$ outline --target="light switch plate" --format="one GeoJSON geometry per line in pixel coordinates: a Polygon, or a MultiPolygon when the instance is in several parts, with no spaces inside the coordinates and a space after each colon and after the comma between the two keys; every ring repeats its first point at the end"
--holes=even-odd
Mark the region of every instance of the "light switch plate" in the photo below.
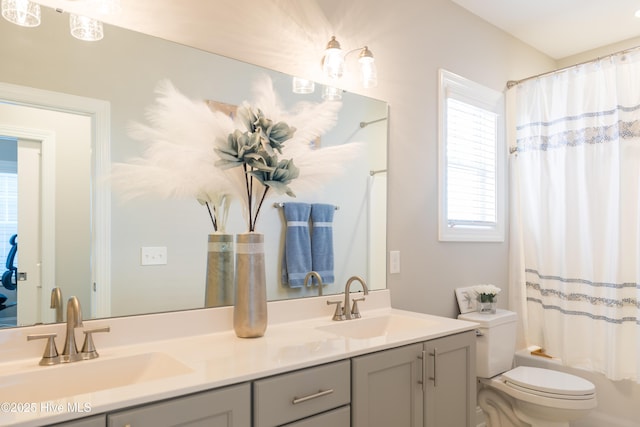
{"type": "Polygon", "coordinates": [[[163,265],[167,264],[167,247],[141,247],[141,254],[140,263],[142,266],[155,265],[163,265]]]}
{"type": "Polygon", "coordinates": [[[390,263],[389,270],[390,274],[396,274],[400,273],[400,251],[396,250],[392,251],[390,251],[389,256],[389,265],[390,263]]]}

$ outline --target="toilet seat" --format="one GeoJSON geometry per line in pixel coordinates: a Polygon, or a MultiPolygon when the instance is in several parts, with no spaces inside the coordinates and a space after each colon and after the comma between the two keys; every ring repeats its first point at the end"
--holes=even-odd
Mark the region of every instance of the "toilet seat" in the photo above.
{"type": "Polygon", "coordinates": [[[502,374],[504,382],[507,386],[526,393],[530,393],[539,396],[557,399],[582,400],[592,399],[595,394],[595,386],[590,382],[580,377],[562,372],[551,370],[525,366],[520,366],[502,374]]]}
{"type": "Polygon", "coordinates": [[[578,377],[560,372],[546,369],[527,367],[518,367],[490,379],[479,379],[483,384],[501,391],[515,399],[517,404],[531,404],[543,407],[565,410],[593,410],[597,405],[595,386],[587,380],[579,379],[585,381],[576,381],[577,385],[566,387],[560,381],[567,379],[570,384],[578,377]],[[514,378],[519,384],[507,379],[508,376],[514,378]],[[527,374],[535,376],[527,382],[527,374]],[[524,369],[533,371],[523,373],[524,369]],[[553,378],[550,380],[544,380],[549,377],[553,378]]]}

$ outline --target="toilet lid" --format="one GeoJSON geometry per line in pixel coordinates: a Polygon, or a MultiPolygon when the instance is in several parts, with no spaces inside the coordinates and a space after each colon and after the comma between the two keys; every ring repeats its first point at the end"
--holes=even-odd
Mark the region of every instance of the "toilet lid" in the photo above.
{"type": "Polygon", "coordinates": [[[590,382],[577,376],[557,371],[532,367],[523,366],[519,366],[503,374],[506,383],[514,388],[523,389],[533,393],[544,395],[550,395],[567,398],[588,398],[595,393],[595,386],[590,382]]]}

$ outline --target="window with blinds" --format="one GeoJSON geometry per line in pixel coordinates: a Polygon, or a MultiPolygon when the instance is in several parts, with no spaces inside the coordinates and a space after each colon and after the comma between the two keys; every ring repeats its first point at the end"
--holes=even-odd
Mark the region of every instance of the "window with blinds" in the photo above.
{"type": "Polygon", "coordinates": [[[501,93],[482,86],[441,69],[440,78],[440,225],[440,241],[504,241],[504,169],[503,112],[503,98],[501,93]]]}

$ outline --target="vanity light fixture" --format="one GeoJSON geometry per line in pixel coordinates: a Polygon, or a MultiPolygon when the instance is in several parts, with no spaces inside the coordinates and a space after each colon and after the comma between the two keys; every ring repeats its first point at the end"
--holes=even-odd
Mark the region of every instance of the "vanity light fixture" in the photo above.
{"type": "Polygon", "coordinates": [[[341,78],[344,73],[346,57],[353,52],[360,51],[358,61],[360,67],[361,80],[364,88],[371,88],[377,86],[377,73],[373,55],[367,46],[351,50],[343,54],[342,48],[334,35],[327,44],[322,61],[323,75],[329,79],[335,81],[341,78]]]}
{"type": "Polygon", "coordinates": [[[360,52],[358,61],[360,65],[361,76],[362,82],[364,88],[371,88],[377,86],[377,72],[374,60],[373,55],[366,45],[360,52]]]}
{"type": "Polygon", "coordinates": [[[635,17],[640,18],[640,9],[638,9],[635,13],[635,17]]]}
{"type": "Polygon", "coordinates": [[[1,12],[3,17],[10,22],[25,27],[35,27],[41,24],[41,16],[40,5],[28,0],[2,0],[1,7],[1,12]]]}
{"type": "Polygon", "coordinates": [[[335,36],[332,36],[331,40],[327,44],[327,45],[322,63],[324,75],[330,79],[338,79],[342,77],[344,71],[345,55],[343,56],[342,50],[339,42],[337,41],[335,36]]]}
{"type": "Polygon", "coordinates": [[[73,14],[70,14],[70,31],[72,36],[78,39],[86,41],[97,41],[102,39],[104,35],[102,22],[86,16],[73,14]]]}

